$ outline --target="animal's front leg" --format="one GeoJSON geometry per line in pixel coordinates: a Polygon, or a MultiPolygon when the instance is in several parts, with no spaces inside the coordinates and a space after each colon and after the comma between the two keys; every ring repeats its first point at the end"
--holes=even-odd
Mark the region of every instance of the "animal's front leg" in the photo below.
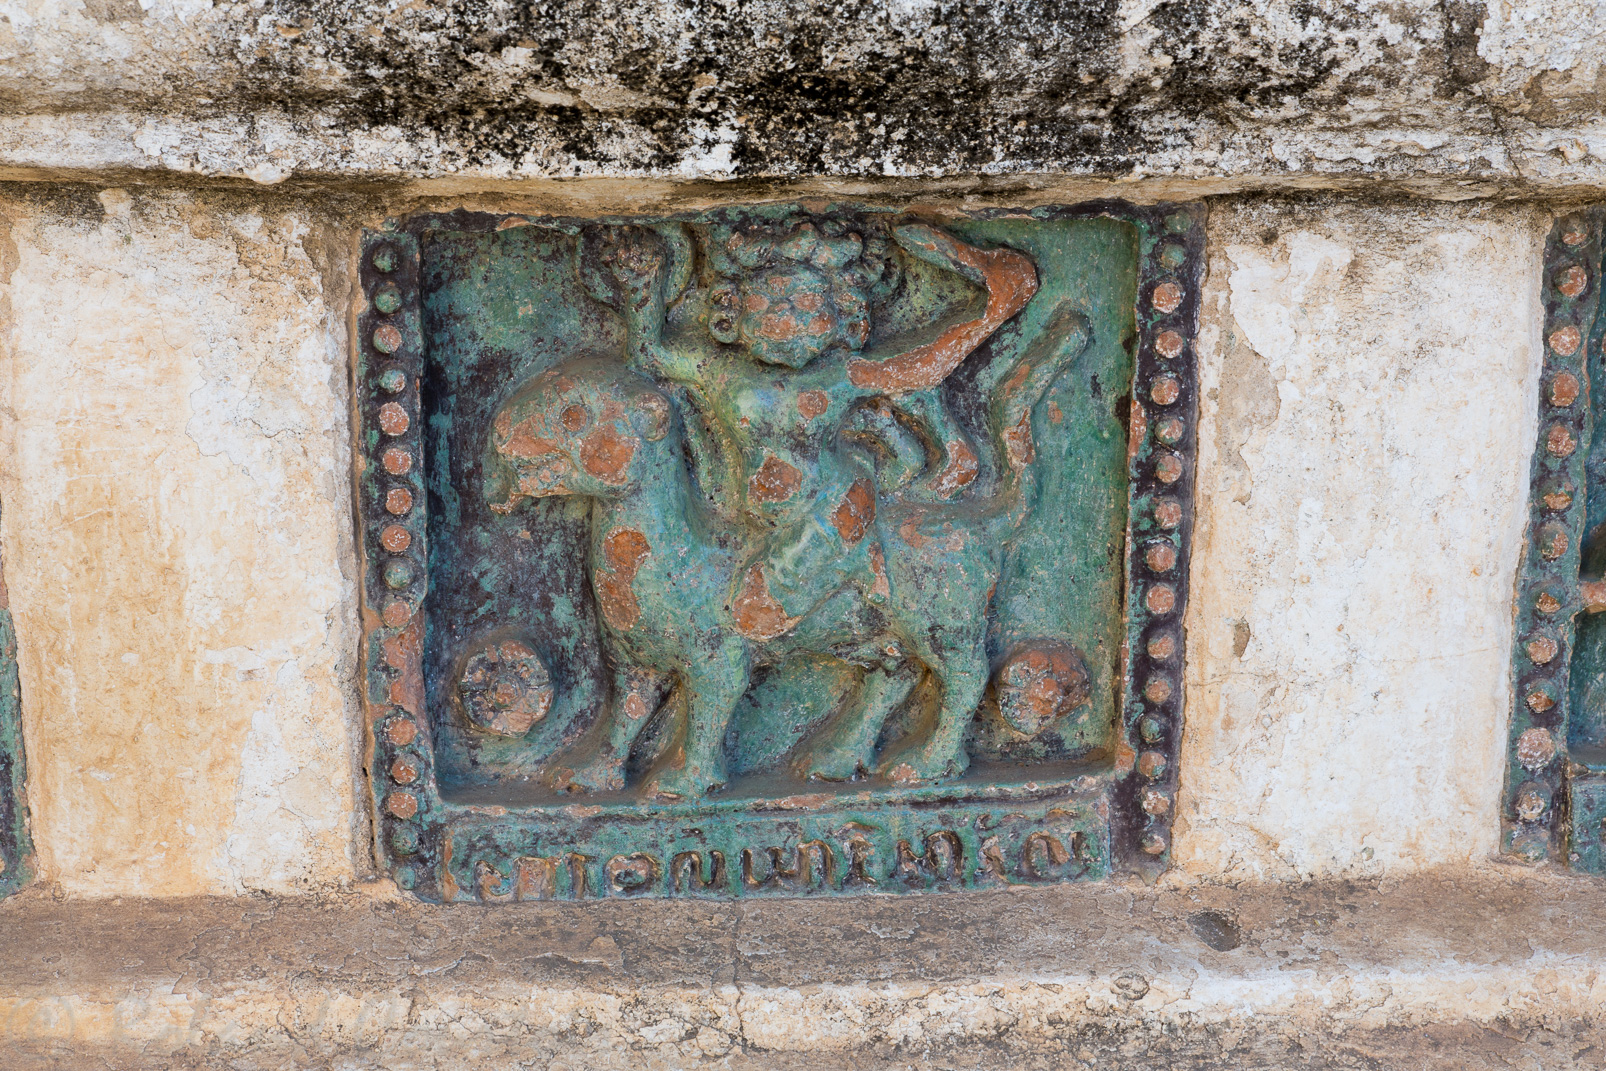
{"type": "Polygon", "coordinates": [[[614,667],[610,707],[603,715],[600,723],[566,751],[555,757],[549,765],[548,783],[562,791],[591,792],[618,791],[625,787],[625,764],[635,740],[662,702],[670,684],[670,674],[634,665],[614,667]]]}
{"type": "Polygon", "coordinates": [[[714,653],[696,661],[682,676],[689,711],[681,738],[648,776],[642,789],[644,795],[677,798],[698,798],[721,788],[729,779],[724,754],[725,738],[736,706],[749,687],[751,672],[747,648],[742,642],[728,642],[714,653]]]}
{"type": "Polygon", "coordinates": [[[962,774],[968,766],[969,758],[964,745],[965,732],[982,698],[989,675],[989,667],[984,648],[978,646],[971,649],[930,654],[932,668],[942,686],[942,697],[935,725],[923,739],[917,737],[890,749],[878,766],[878,771],[893,781],[926,781],[962,774]]]}

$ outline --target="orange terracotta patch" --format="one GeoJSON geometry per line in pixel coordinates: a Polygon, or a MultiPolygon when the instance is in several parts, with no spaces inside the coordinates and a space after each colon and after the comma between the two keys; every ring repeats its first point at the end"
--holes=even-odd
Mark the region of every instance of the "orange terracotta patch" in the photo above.
{"type": "Polygon", "coordinates": [[[796,625],[800,619],[787,616],[783,607],[771,596],[762,566],[754,565],[745,574],[741,588],[733,603],[733,616],[737,631],[746,638],[761,641],[769,640],[784,634],[796,625]]]}
{"type": "Polygon", "coordinates": [[[603,545],[603,568],[594,574],[594,586],[600,610],[606,622],[616,629],[627,630],[635,626],[640,616],[640,606],[633,589],[633,583],[640,566],[651,553],[651,546],[642,532],[627,528],[616,528],[605,537],[603,545]]]}
{"type": "Polygon", "coordinates": [[[1004,431],[1003,435],[1008,459],[1013,468],[1021,468],[1033,461],[1035,457],[1035,450],[1029,414],[1023,416],[1017,425],[1004,431]]]}
{"type": "Polygon", "coordinates": [[[797,408],[800,414],[806,419],[813,419],[822,415],[827,411],[829,403],[828,397],[823,391],[811,390],[802,392],[797,398],[797,408]]]}
{"type": "Polygon", "coordinates": [[[785,501],[793,496],[801,487],[801,473],[794,466],[770,455],[750,480],[750,494],[755,501],[763,503],[776,503],[785,501]]]}
{"type": "Polygon", "coordinates": [[[978,471],[978,458],[970,446],[962,440],[954,440],[946,444],[947,463],[933,481],[933,487],[940,496],[947,497],[954,495],[974,481],[978,471]]]}
{"type": "Polygon", "coordinates": [[[862,539],[875,516],[875,497],[873,487],[869,481],[861,478],[853,483],[837,509],[832,515],[832,522],[847,545],[855,545],[862,539]]]}
{"type": "Polygon", "coordinates": [[[627,482],[629,466],[640,441],[633,437],[620,435],[612,422],[600,425],[582,440],[579,454],[581,464],[588,473],[610,486],[620,486],[627,482]]]}

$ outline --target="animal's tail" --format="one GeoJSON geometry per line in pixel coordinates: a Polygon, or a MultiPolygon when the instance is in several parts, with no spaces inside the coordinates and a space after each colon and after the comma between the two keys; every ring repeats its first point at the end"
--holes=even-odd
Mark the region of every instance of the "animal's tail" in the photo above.
{"type": "Polygon", "coordinates": [[[1050,316],[1014,366],[993,391],[988,420],[1001,466],[998,492],[986,514],[991,536],[1002,539],[1020,525],[1035,505],[1039,488],[1031,420],[1033,409],[1057,377],[1086,350],[1092,338],[1091,324],[1085,315],[1065,301],[1050,316]]]}

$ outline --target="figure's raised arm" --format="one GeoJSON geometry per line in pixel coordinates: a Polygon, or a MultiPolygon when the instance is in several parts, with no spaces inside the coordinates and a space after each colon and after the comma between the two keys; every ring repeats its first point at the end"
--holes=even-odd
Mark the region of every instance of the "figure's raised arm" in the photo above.
{"type": "Polygon", "coordinates": [[[949,376],[971,352],[1025,306],[1040,286],[1032,259],[1013,249],[983,250],[963,242],[942,229],[922,222],[896,226],[892,237],[912,256],[956,273],[984,288],[988,297],[981,317],[949,327],[934,341],[881,361],[855,357],[848,365],[848,377],[855,386],[895,395],[934,388],[949,376]]]}

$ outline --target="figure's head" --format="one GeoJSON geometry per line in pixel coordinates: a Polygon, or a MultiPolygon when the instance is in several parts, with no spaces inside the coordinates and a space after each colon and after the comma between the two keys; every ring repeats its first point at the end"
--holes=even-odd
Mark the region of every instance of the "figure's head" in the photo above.
{"type": "Polygon", "coordinates": [[[507,513],[523,499],[563,495],[617,497],[639,486],[644,460],[652,445],[670,433],[673,413],[669,400],[645,379],[622,366],[616,359],[591,357],[565,363],[526,382],[497,410],[487,439],[484,470],[486,496],[494,512],[507,513]]]}
{"type": "Polygon", "coordinates": [[[719,342],[739,345],[764,363],[801,368],[835,344],[860,351],[869,336],[871,304],[896,286],[897,259],[886,236],[872,233],[868,238],[837,223],[798,222],[795,217],[779,221],[750,221],[737,225],[718,224],[711,228],[709,239],[710,260],[717,278],[710,294],[709,333],[719,342]]]}

